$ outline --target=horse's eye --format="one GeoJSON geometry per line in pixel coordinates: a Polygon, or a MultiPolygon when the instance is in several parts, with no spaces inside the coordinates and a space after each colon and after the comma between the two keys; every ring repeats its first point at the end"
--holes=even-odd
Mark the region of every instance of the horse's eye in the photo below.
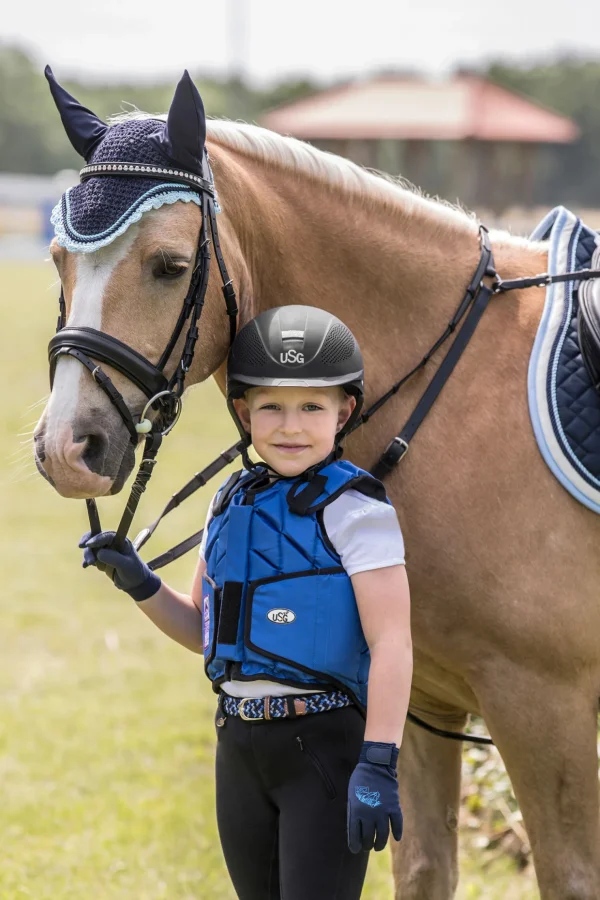
{"type": "Polygon", "coordinates": [[[162,258],[156,261],[152,271],[153,277],[160,280],[173,280],[179,278],[187,271],[188,267],[186,264],[179,264],[174,262],[168,258],[162,258]]]}

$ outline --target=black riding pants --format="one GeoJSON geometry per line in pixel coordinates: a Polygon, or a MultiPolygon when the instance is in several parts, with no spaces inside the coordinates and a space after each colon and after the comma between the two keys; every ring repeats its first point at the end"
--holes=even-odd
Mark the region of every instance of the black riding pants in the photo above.
{"type": "Polygon", "coordinates": [[[357,762],[364,735],[364,720],[355,706],[290,719],[250,722],[229,715],[222,727],[217,727],[216,786],[218,828],[227,867],[239,900],[356,900],[360,897],[367,867],[368,852],[352,855],[347,846],[346,824],[347,792],[350,775],[357,762]]]}

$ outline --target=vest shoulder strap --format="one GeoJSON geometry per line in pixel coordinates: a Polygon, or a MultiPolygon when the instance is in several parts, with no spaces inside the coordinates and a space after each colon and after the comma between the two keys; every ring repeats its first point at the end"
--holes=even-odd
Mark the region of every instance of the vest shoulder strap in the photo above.
{"type": "Polygon", "coordinates": [[[329,466],[320,473],[316,474],[307,483],[300,479],[293,484],[286,496],[287,503],[291,512],[303,516],[317,513],[335,500],[349,489],[353,489],[382,502],[389,502],[383,483],[365,471],[353,466],[355,474],[349,471],[345,472],[346,477],[339,484],[339,476],[333,480],[337,482],[333,490],[328,491],[327,486],[328,478],[326,473],[329,466]]]}
{"type": "Polygon", "coordinates": [[[255,485],[265,480],[265,472],[261,471],[257,472],[251,472],[241,468],[239,471],[234,472],[224,484],[220,490],[213,506],[213,518],[222,514],[231,502],[235,494],[239,491],[246,491],[249,495],[255,485]]]}
{"type": "Polygon", "coordinates": [[[244,468],[232,473],[232,474],[223,485],[213,506],[212,514],[213,518],[222,514],[230,502],[239,485],[240,480],[245,472],[244,468]]]}

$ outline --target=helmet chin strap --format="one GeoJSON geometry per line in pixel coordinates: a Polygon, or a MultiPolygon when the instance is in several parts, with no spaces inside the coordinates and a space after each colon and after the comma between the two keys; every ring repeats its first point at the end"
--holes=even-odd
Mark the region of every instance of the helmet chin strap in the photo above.
{"type": "Polygon", "coordinates": [[[267,463],[258,464],[253,462],[250,458],[248,452],[248,448],[251,442],[248,436],[241,451],[242,463],[247,470],[258,474],[259,470],[265,467],[270,468],[267,463]]]}

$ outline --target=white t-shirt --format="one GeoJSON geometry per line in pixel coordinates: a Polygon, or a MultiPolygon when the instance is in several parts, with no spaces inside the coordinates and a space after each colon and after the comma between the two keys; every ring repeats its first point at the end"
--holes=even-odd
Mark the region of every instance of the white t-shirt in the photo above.
{"type": "MultiPolygon", "coordinates": [[[[353,489],[349,489],[324,508],[323,517],[326,532],[346,571],[349,576],[361,572],[405,563],[403,538],[395,509],[391,505],[367,496],[353,489]]],[[[228,681],[221,685],[223,691],[234,697],[249,697],[282,696],[288,694],[314,692],[311,688],[300,689],[266,680],[257,680],[252,682],[228,681]]],[[[199,553],[204,558],[208,528],[217,492],[208,509],[203,537],[199,553]]]]}

